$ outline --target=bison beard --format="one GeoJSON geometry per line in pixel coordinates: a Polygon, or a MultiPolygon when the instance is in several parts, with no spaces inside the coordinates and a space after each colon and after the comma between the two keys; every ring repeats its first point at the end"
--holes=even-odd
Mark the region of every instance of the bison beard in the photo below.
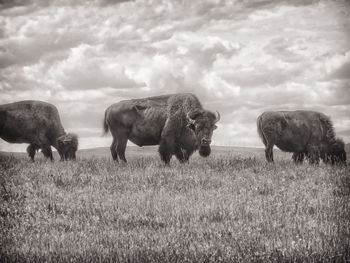
{"type": "Polygon", "coordinates": [[[210,146],[200,146],[199,151],[200,156],[204,157],[208,157],[210,155],[211,151],[211,150],[210,146]]]}

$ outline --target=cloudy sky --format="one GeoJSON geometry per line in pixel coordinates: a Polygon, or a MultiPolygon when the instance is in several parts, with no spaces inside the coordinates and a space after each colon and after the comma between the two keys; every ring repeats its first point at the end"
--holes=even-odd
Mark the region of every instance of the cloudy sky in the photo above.
{"type": "MultiPolygon", "coordinates": [[[[125,1],[99,0],[0,0],[0,104],[29,99],[49,101],[58,107],[65,130],[80,135],[80,148],[107,146],[111,143],[111,136],[101,137],[104,111],[110,104],[126,99],[180,92],[193,92],[199,97],[205,108],[219,111],[222,117],[213,138],[213,143],[217,145],[262,146],[256,132],[256,117],[265,110],[313,109],[324,112],[332,118],[338,135],[350,143],[350,3],[345,0],[286,0],[282,1],[264,0],[149,0],[125,1]]],[[[0,139],[1,150],[24,150],[27,145],[11,145],[0,139]]]]}

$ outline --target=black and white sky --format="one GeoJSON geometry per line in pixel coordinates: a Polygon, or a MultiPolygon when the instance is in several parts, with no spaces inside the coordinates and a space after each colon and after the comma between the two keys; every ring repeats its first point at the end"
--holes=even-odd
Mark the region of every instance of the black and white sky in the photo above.
{"type": "MultiPolygon", "coordinates": [[[[256,117],[265,110],[281,110],[310,109],[324,112],[332,118],[338,135],[350,143],[350,0],[280,0],[138,0],[134,1],[86,0],[0,0],[0,104],[29,99],[48,101],[57,106],[66,131],[77,133],[80,137],[80,148],[109,146],[111,138],[101,136],[104,111],[109,105],[124,99],[144,97],[176,92],[191,92],[197,95],[206,109],[217,110],[221,113],[221,120],[213,137],[214,145],[262,146],[256,131],[256,117]]],[[[11,145],[0,139],[1,150],[12,151],[24,151],[26,145],[11,145]]]]}

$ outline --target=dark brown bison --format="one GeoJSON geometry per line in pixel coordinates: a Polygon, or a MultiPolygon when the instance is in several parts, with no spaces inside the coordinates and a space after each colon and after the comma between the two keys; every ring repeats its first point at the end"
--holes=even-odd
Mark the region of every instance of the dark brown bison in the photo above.
{"type": "Polygon", "coordinates": [[[10,143],[29,143],[27,151],[32,161],[34,161],[34,157],[36,152],[41,149],[45,157],[49,158],[53,161],[51,146],[56,148],[62,160],[75,159],[78,145],[78,140],[76,134],[66,134],[60,120],[59,114],[57,108],[51,104],[39,101],[22,101],[3,105],[0,105],[0,137],[4,140],[10,143]]]}
{"type": "Polygon", "coordinates": [[[116,160],[120,159],[126,162],[125,153],[127,139],[139,146],[154,145],[159,145],[159,151],[162,161],[168,164],[173,154],[174,154],[180,162],[186,162],[195,150],[199,149],[199,154],[204,157],[209,156],[211,150],[210,146],[213,130],[218,127],[214,124],[219,121],[220,115],[203,109],[201,104],[195,95],[187,93],[188,94],[176,94],[121,101],[108,107],[105,112],[104,125],[104,132],[107,133],[109,129],[113,137],[113,141],[110,148],[113,159],[116,160]]]}
{"type": "Polygon", "coordinates": [[[276,145],[280,150],[293,153],[293,158],[294,162],[302,162],[306,156],[310,163],[319,163],[320,158],[326,163],[330,163],[334,164],[339,162],[346,163],[346,154],[344,146],[344,142],[340,139],[335,138],[335,134],[333,125],[329,117],[321,113],[312,111],[271,111],[262,113],[257,120],[257,127],[258,133],[266,147],[265,152],[267,162],[273,162],[273,146],[276,145]]]}

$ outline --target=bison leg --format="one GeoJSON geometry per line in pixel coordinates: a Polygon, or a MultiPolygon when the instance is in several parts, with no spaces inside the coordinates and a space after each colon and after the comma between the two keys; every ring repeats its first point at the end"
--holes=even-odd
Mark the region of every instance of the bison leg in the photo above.
{"type": "Polygon", "coordinates": [[[126,128],[120,127],[119,128],[119,129],[114,131],[112,134],[113,136],[113,140],[112,144],[110,148],[112,156],[114,160],[118,161],[118,156],[119,158],[119,159],[125,162],[127,162],[126,158],[125,157],[125,153],[128,137],[128,131],[126,128]]]}
{"type": "Polygon", "coordinates": [[[175,151],[175,155],[178,160],[179,160],[181,164],[182,163],[188,162],[189,158],[189,156],[186,150],[180,147],[176,147],[175,151]]]}
{"type": "Polygon", "coordinates": [[[311,154],[309,161],[310,161],[310,164],[319,164],[319,157],[316,155],[311,154]]]}
{"type": "Polygon", "coordinates": [[[191,145],[187,145],[183,148],[183,152],[184,151],[186,155],[185,158],[186,156],[186,158],[187,163],[190,157],[191,157],[195,150],[192,146],[191,148],[191,145]]]}
{"type": "Polygon", "coordinates": [[[60,157],[60,161],[64,161],[65,159],[65,158],[64,154],[60,153],[59,152],[60,157]]]}
{"type": "Polygon", "coordinates": [[[118,161],[117,150],[116,152],[117,141],[114,137],[113,140],[113,141],[110,147],[110,149],[113,160],[118,161]]]}
{"type": "Polygon", "coordinates": [[[51,161],[53,161],[53,157],[51,147],[50,145],[46,145],[41,147],[43,155],[47,158],[50,158],[51,161]]]}
{"type": "Polygon", "coordinates": [[[319,150],[317,146],[310,146],[309,149],[309,160],[310,164],[319,164],[320,158],[320,154],[319,150]]]}
{"type": "Polygon", "coordinates": [[[172,154],[169,153],[166,145],[162,144],[160,144],[159,149],[160,156],[162,161],[166,163],[164,164],[169,164],[170,160],[171,160],[172,154]]]}
{"type": "Polygon", "coordinates": [[[161,159],[165,164],[169,164],[170,161],[174,151],[174,140],[171,138],[164,138],[160,143],[159,147],[159,151],[161,159]]]}
{"type": "Polygon", "coordinates": [[[34,157],[38,148],[36,145],[32,144],[31,144],[27,147],[27,151],[29,158],[30,156],[31,161],[34,162],[34,157]]]}
{"type": "Polygon", "coordinates": [[[125,162],[127,162],[126,158],[125,157],[125,152],[127,143],[127,139],[128,140],[126,136],[119,136],[118,139],[117,145],[117,149],[116,149],[119,159],[125,162]]]}
{"type": "Polygon", "coordinates": [[[273,155],[273,145],[269,144],[266,147],[265,152],[265,156],[267,161],[270,162],[274,162],[273,155]]]}
{"type": "Polygon", "coordinates": [[[305,155],[305,153],[301,152],[294,152],[292,158],[295,163],[302,163],[304,159],[305,155]]]}
{"type": "Polygon", "coordinates": [[[176,119],[172,120],[173,119],[168,119],[163,129],[163,131],[161,135],[161,140],[159,146],[159,152],[161,159],[165,164],[169,164],[170,161],[172,156],[175,152],[175,145],[176,147],[175,138],[175,132],[177,128],[176,121],[176,119]]]}

